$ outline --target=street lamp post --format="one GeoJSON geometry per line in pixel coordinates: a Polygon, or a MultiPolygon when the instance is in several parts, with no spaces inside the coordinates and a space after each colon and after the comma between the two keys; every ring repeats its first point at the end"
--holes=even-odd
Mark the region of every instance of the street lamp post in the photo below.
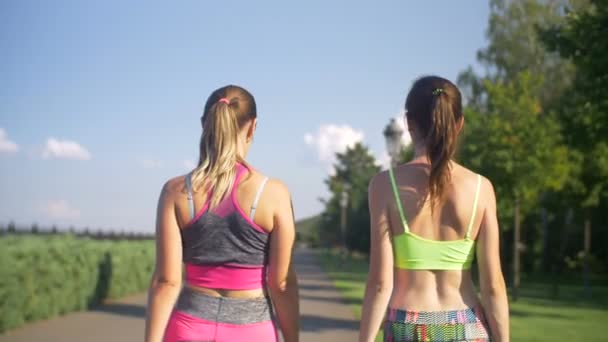
{"type": "Polygon", "coordinates": [[[349,196],[348,191],[350,190],[350,186],[348,184],[344,184],[341,194],[339,203],[341,208],[341,221],[340,219],[341,227],[341,239],[343,250],[346,251],[346,236],[347,214],[348,198],[349,196]]]}
{"type": "Polygon", "coordinates": [[[390,122],[385,128],[383,133],[386,139],[386,143],[387,151],[391,159],[391,166],[395,166],[398,161],[401,152],[402,146],[402,140],[403,130],[397,123],[395,118],[391,118],[390,122]]]}

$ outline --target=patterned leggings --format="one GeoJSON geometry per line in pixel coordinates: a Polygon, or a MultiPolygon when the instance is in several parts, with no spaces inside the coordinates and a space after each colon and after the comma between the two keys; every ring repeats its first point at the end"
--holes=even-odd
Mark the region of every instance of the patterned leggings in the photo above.
{"type": "Polygon", "coordinates": [[[444,342],[486,342],[490,341],[489,330],[485,321],[481,307],[463,309],[462,310],[442,311],[414,311],[394,309],[388,309],[384,326],[384,342],[408,342],[421,341],[444,342]]]}

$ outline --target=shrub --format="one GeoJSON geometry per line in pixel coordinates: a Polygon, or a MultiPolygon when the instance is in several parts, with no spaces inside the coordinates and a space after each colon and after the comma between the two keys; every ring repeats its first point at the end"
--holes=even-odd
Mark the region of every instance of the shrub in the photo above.
{"type": "Polygon", "coordinates": [[[111,298],[116,298],[143,290],[147,287],[153,267],[154,259],[154,244],[152,240],[129,241],[98,241],[87,238],[77,238],[71,235],[47,236],[19,235],[0,236],[0,332],[17,327],[28,321],[48,318],[73,311],[83,310],[111,298]]]}

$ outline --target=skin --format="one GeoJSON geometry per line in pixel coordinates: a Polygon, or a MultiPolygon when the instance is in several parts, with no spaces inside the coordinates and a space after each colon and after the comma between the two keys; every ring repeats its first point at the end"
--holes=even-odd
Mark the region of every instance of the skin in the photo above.
{"type": "MultiPolygon", "coordinates": [[[[185,190],[184,175],[168,180],[161,192],[158,204],[156,231],[156,265],[149,291],[145,342],[162,342],[164,331],[180,291],[183,285],[210,296],[238,298],[256,298],[269,294],[272,299],[280,329],[286,342],[298,342],[299,301],[296,275],[291,262],[295,233],[293,210],[288,187],[277,179],[269,179],[261,195],[254,219],[255,223],[271,234],[267,280],[267,288],[250,290],[233,290],[198,287],[190,284],[182,284],[182,248],[180,230],[185,228],[190,220],[188,204],[185,190]]],[[[241,208],[250,208],[255,196],[264,176],[253,169],[249,176],[245,177],[239,185],[236,192],[237,201],[241,208]]],[[[257,122],[254,118],[239,131],[238,152],[245,159],[250,147],[257,122]]],[[[207,198],[201,193],[193,193],[195,208],[200,209],[207,198]]]]}
{"type": "MultiPolygon", "coordinates": [[[[499,230],[496,213],[496,201],[493,186],[489,180],[482,176],[479,199],[470,237],[477,241],[476,254],[479,270],[480,298],[473,283],[470,270],[407,270],[395,268],[393,264],[393,254],[392,237],[404,232],[390,184],[389,173],[385,171],[378,174],[371,180],[369,187],[369,200],[371,224],[370,268],[365,292],[359,341],[369,342],[373,341],[383,321],[387,306],[396,309],[419,311],[442,311],[463,309],[481,304],[490,328],[493,341],[509,341],[509,323],[507,294],[499,256],[499,230]]],[[[430,166],[422,140],[417,132],[415,123],[407,121],[415,148],[415,156],[413,160],[394,169],[402,205],[411,232],[424,238],[440,241],[458,240],[464,238],[473,210],[474,192],[477,182],[477,174],[451,161],[451,184],[447,187],[444,199],[436,208],[432,216],[427,195],[430,166]]],[[[457,124],[458,133],[462,129],[464,122],[462,118],[457,124]]]]}

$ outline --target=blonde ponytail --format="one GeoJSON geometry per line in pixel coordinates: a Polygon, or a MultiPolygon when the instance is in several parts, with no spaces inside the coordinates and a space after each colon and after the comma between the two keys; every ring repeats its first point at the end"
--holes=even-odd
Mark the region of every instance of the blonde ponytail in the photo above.
{"type": "Polygon", "coordinates": [[[236,173],[236,166],[237,162],[245,164],[243,157],[238,154],[238,134],[243,125],[256,116],[254,99],[246,90],[237,86],[229,86],[216,90],[209,98],[203,118],[203,131],[200,143],[200,153],[198,166],[192,172],[192,183],[195,191],[202,191],[207,194],[211,193],[211,197],[207,199],[210,204],[210,209],[214,208],[228,195],[234,184],[236,173]]]}

